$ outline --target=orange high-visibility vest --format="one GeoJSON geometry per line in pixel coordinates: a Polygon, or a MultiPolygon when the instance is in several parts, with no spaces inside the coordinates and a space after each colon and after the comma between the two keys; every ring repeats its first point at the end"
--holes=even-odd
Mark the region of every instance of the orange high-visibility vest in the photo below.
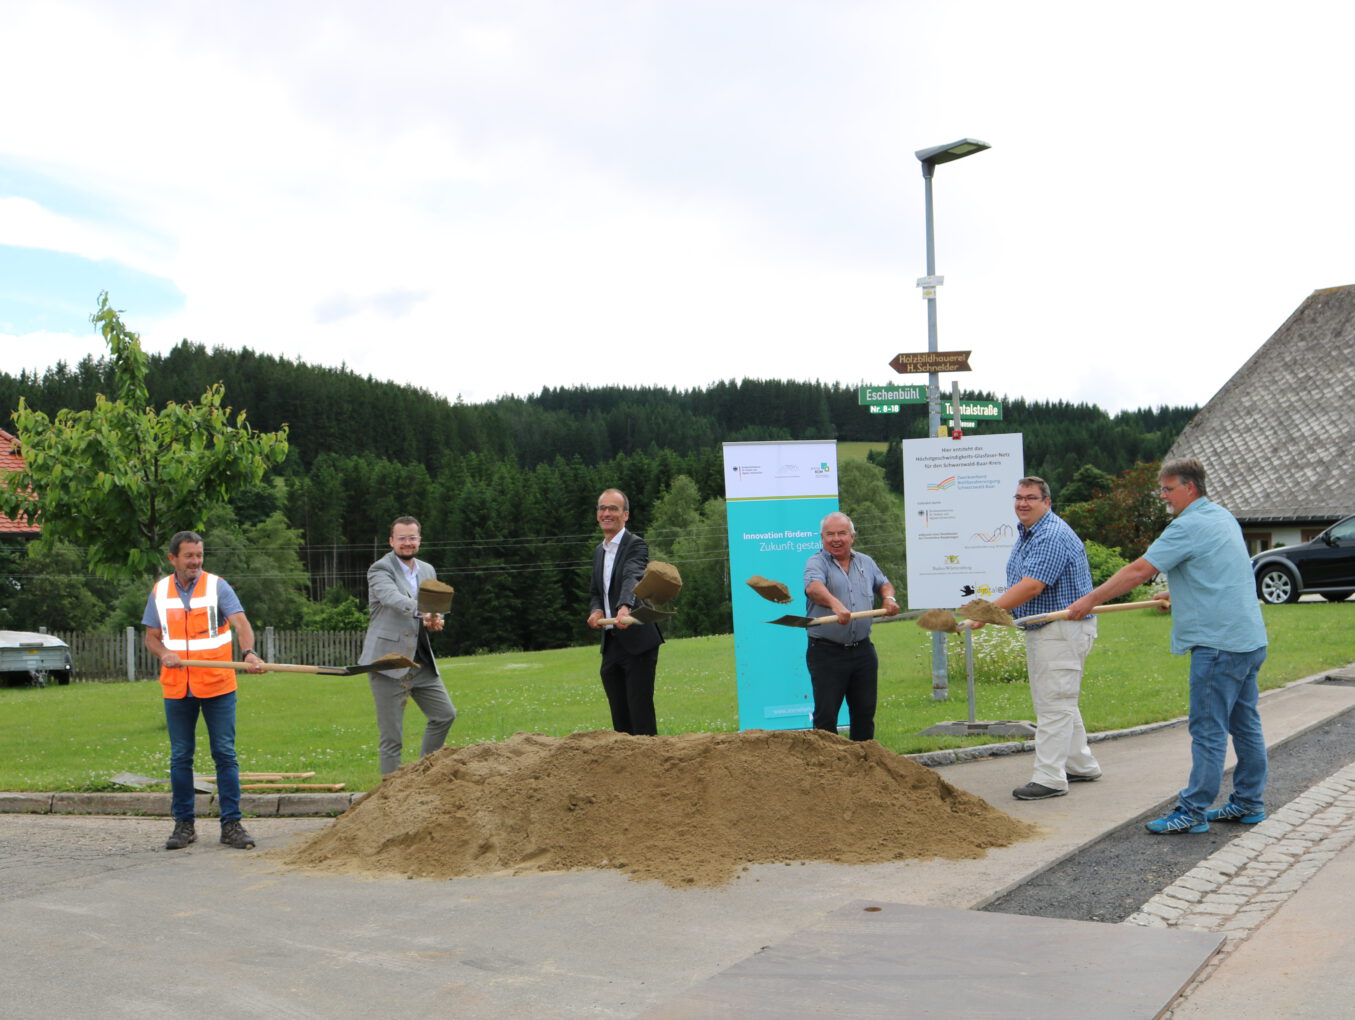
{"type": "MultiPolygon", "coordinates": [[[[229,622],[220,615],[218,599],[218,577],[201,570],[191,596],[189,609],[185,610],[173,574],[157,581],[153,591],[165,648],[177,653],[181,659],[231,661],[232,637],[229,622]]],[[[235,691],[237,687],[236,672],[230,667],[176,667],[171,669],[162,666],[160,677],[164,698],[179,699],[191,695],[200,698],[214,697],[235,691]]]]}

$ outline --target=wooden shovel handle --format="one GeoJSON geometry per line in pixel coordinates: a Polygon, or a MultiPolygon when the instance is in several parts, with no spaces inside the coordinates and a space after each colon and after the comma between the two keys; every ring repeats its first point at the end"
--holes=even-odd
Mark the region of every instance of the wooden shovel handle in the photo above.
{"type": "MultiPolygon", "coordinates": [[[[1096,615],[1107,613],[1157,607],[1162,608],[1170,604],[1167,600],[1157,599],[1146,601],[1103,605],[1092,608],[1089,613],[1096,615]]],[[[1020,626],[1026,626],[1032,623],[1042,623],[1068,619],[1068,610],[1039,614],[1022,618],[1015,622],[1020,626]]]]}
{"type": "MultiPolygon", "coordinates": [[[[241,661],[198,660],[181,660],[180,665],[201,668],[227,668],[239,671],[246,671],[250,668],[248,663],[241,661]]],[[[317,666],[264,662],[262,666],[266,672],[286,672],[316,674],[327,671],[317,666]]]]}
{"type": "MultiPolygon", "coordinates": [[[[883,607],[866,611],[850,612],[850,620],[856,620],[870,618],[878,618],[886,615],[886,611],[883,607]]],[[[829,614],[825,616],[816,617],[811,620],[808,626],[813,626],[830,623],[836,623],[837,619],[835,615],[829,614]]]]}

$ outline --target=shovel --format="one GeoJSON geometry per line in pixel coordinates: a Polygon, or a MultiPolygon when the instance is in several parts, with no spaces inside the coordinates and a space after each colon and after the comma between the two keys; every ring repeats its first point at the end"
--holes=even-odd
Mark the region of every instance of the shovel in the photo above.
{"type": "MultiPolygon", "coordinates": [[[[371,663],[337,667],[275,663],[263,663],[264,670],[274,672],[287,672],[339,676],[351,676],[364,673],[404,668],[413,668],[418,665],[406,656],[391,654],[382,657],[371,663]]],[[[237,661],[198,660],[181,660],[180,665],[203,668],[228,668],[240,671],[249,669],[249,663],[237,661]]]]}
{"type": "MultiPolygon", "coordinates": [[[[765,622],[772,624],[803,629],[828,623],[838,623],[835,615],[829,614],[824,616],[815,617],[787,615],[765,622]]],[[[885,616],[887,611],[883,608],[850,613],[850,620],[856,620],[869,618],[877,619],[885,616]]],[[[922,611],[900,612],[890,619],[906,619],[920,616],[922,611]]]]}
{"type": "MultiPolygon", "coordinates": [[[[642,624],[662,622],[675,616],[677,611],[666,611],[647,606],[640,606],[631,610],[630,617],[634,622],[642,624]]],[[[602,619],[598,621],[599,626],[615,626],[619,622],[616,617],[602,619]]]]}
{"type": "MultiPolygon", "coordinates": [[[[1103,605],[1092,608],[1089,613],[1098,615],[1105,613],[1149,608],[1153,607],[1164,608],[1170,605],[1169,601],[1162,599],[1157,599],[1148,601],[1103,605]]],[[[1068,618],[1068,611],[1064,610],[1025,617],[1015,621],[1016,627],[1025,627],[1031,624],[1051,622],[1068,618]]]]}

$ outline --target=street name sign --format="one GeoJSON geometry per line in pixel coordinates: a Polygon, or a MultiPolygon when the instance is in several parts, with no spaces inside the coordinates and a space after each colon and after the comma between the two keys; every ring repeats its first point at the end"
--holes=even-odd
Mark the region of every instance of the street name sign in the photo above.
{"type": "MultiPolygon", "coordinates": [[[[975,400],[966,400],[962,398],[960,402],[960,413],[962,417],[991,420],[1003,420],[1002,404],[997,401],[975,400]]],[[[948,419],[953,415],[953,406],[951,401],[947,399],[941,399],[941,416],[948,419]]]]}
{"type": "Polygon", "coordinates": [[[858,401],[860,406],[884,404],[891,405],[907,403],[912,404],[926,404],[928,399],[926,386],[904,386],[882,387],[863,386],[858,388],[858,401]]]}

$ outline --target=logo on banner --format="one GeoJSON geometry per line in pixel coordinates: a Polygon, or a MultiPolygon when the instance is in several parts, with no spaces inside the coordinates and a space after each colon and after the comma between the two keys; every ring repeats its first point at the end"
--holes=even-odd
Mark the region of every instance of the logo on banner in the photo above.
{"type": "Polygon", "coordinates": [[[952,475],[937,483],[928,483],[927,487],[928,491],[939,492],[946,491],[954,487],[957,482],[956,476],[952,475]]]}
{"type": "Polygon", "coordinates": [[[986,544],[992,544],[1008,538],[1014,533],[1014,529],[1010,524],[1004,523],[996,528],[991,532],[975,532],[972,537],[986,544]]]}

